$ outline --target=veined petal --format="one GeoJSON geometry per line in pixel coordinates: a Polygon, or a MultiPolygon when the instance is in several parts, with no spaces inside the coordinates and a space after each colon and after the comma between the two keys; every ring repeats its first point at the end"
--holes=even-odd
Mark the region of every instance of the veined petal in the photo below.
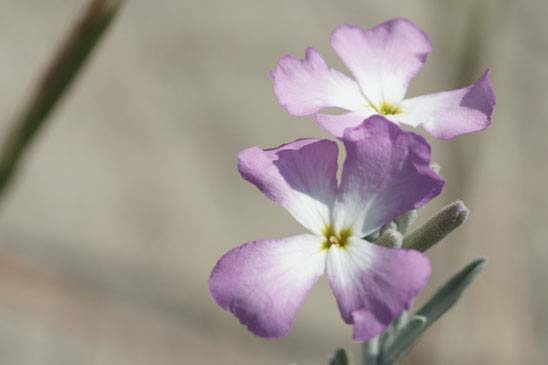
{"type": "Polygon", "coordinates": [[[416,296],[428,282],[431,272],[431,267],[427,257],[416,251],[384,248],[352,236],[345,247],[341,248],[334,245],[329,249],[327,260],[327,272],[330,284],[336,298],[342,316],[346,323],[353,324],[353,340],[358,341],[365,341],[379,334],[386,329],[397,316],[410,307],[412,299],[416,296]]]}
{"type": "Polygon", "coordinates": [[[287,335],[298,310],[309,291],[325,271],[327,250],[322,250],[322,238],[308,234],[278,240],[262,240],[247,243],[230,251],[219,260],[212,272],[209,281],[210,294],[220,307],[233,313],[250,331],[259,336],[269,338],[278,338],[287,335]]]}
{"type": "Polygon", "coordinates": [[[337,159],[338,151],[336,143],[328,140],[306,139],[301,139],[273,149],[263,150],[257,147],[253,147],[240,152],[238,156],[238,168],[243,178],[255,185],[270,199],[286,208],[298,222],[312,232],[321,235],[324,228],[330,221],[330,215],[337,191],[337,159]]]}
{"type": "Polygon", "coordinates": [[[468,87],[456,90],[436,93],[412,98],[405,100],[401,103],[402,113],[392,117],[400,122],[414,126],[422,124],[425,129],[436,138],[448,139],[487,128],[490,124],[496,100],[494,89],[489,78],[489,69],[484,72],[480,79],[468,87]]]}
{"type": "Polygon", "coordinates": [[[377,115],[366,119],[359,127],[346,129],[342,139],[345,145],[347,156],[343,167],[341,184],[333,212],[333,218],[336,230],[350,228],[354,236],[364,237],[379,227],[409,210],[418,208],[437,196],[443,188],[444,180],[430,168],[430,146],[421,136],[401,130],[397,125],[377,115]]]}
{"type": "Polygon", "coordinates": [[[393,19],[370,29],[364,30],[358,27],[346,25],[340,26],[331,34],[331,45],[344,63],[356,78],[362,90],[371,103],[378,107],[382,102],[397,105],[404,97],[410,81],[419,71],[431,50],[431,44],[426,34],[413,23],[405,19],[393,19]]]}
{"type": "Polygon", "coordinates": [[[357,83],[340,72],[327,66],[320,54],[314,48],[307,48],[305,60],[300,60],[290,55],[281,58],[276,68],[271,74],[274,86],[274,92],[279,102],[293,116],[306,116],[328,107],[338,107],[349,110],[355,110],[368,103],[363,96],[357,83]]]}
{"type": "Polygon", "coordinates": [[[356,111],[338,115],[326,114],[316,114],[316,123],[328,132],[338,138],[342,138],[345,129],[356,127],[362,123],[366,118],[377,113],[372,107],[365,107],[356,111]]]}

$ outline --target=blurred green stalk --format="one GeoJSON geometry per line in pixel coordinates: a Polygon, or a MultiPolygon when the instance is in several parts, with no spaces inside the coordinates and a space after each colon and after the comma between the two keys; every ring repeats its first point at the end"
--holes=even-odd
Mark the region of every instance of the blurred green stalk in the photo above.
{"type": "Polygon", "coordinates": [[[0,198],[2,198],[11,180],[26,149],[31,143],[57,103],[68,89],[101,37],[117,14],[124,0],[92,0],[75,25],[49,65],[33,93],[25,103],[20,113],[15,120],[4,145],[0,147],[0,198]]]}

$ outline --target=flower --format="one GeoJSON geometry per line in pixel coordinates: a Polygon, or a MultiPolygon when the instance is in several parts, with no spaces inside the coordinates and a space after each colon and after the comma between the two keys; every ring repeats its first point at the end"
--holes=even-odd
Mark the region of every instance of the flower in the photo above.
{"type": "Polygon", "coordinates": [[[405,212],[422,206],[440,193],[445,181],[429,167],[430,147],[421,136],[404,131],[381,116],[372,116],[357,127],[346,130],[342,139],[347,153],[339,187],[337,181],[337,143],[328,140],[302,139],[266,151],[254,146],[239,153],[237,165],[243,178],[255,185],[271,200],[283,206],[309,233],[281,239],[261,240],[249,242],[228,252],[216,263],[209,280],[210,294],[220,307],[231,312],[256,335],[268,338],[278,338],[286,335],[307,293],[326,270],[344,322],[353,325],[353,338],[357,341],[364,341],[380,333],[400,314],[410,306],[411,301],[427,283],[431,272],[429,260],[418,251],[385,248],[362,239],[405,212]]]}
{"type": "Polygon", "coordinates": [[[339,26],[331,35],[331,46],[354,76],[356,81],[328,66],[315,48],[308,48],[302,61],[290,55],[281,58],[271,76],[273,80],[275,94],[279,102],[292,115],[300,117],[314,114],[318,124],[336,137],[342,137],[345,128],[358,126],[368,116],[378,114],[383,115],[392,122],[405,124],[415,127],[421,125],[433,136],[442,139],[448,139],[464,134],[483,130],[489,126],[495,103],[495,93],[489,77],[489,69],[473,84],[465,88],[404,99],[410,81],[419,71],[431,50],[431,44],[426,34],[410,21],[403,19],[394,19],[366,30],[350,25],[339,26]],[[318,113],[329,107],[341,108],[350,112],[338,115],[318,113]]]}

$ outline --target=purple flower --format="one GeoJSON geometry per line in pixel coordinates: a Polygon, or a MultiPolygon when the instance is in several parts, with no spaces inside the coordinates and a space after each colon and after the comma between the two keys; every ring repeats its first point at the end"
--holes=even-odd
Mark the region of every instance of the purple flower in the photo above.
{"type": "Polygon", "coordinates": [[[473,84],[465,88],[404,99],[410,81],[419,71],[431,50],[431,44],[426,34],[410,21],[403,19],[394,19],[367,30],[347,25],[339,26],[331,35],[331,46],[354,76],[356,81],[329,67],[315,49],[308,48],[302,61],[290,55],[281,58],[276,68],[272,73],[275,94],[279,102],[292,115],[300,117],[314,114],[318,124],[335,136],[342,137],[345,128],[358,126],[366,117],[377,114],[383,115],[392,122],[405,124],[415,127],[421,125],[433,136],[442,139],[448,139],[464,134],[483,130],[489,126],[495,103],[495,94],[487,71],[473,84]],[[341,108],[350,112],[338,115],[317,113],[329,107],[341,108]]]}
{"type": "Polygon", "coordinates": [[[340,187],[337,182],[337,143],[328,140],[302,139],[266,151],[256,147],[244,150],[238,155],[239,170],[244,178],[259,188],[269,198],[285,208],[310,232],[283,239],[261,240],[249,242],[228,252],[217,262],[209,280],[210,293],[219,306],[231,312],[256,335],[269,338],[284,337],[289,331],[298,309],[308,292],[326,270],[344,322],[353,325],[355,341],[364,341],[382,332],[399,314],[410,306],[411,301],[427,283],[431,270],[429,260],[417,251],[385,248],[362,239],[404,212],[422,206],[441,192],[444,182],[429,166],[430,147],[421,136],[404,131],[381,116],[373,116],[363,122],[360,126],[346,130],[342,139],[347,152],[340,187]]]}

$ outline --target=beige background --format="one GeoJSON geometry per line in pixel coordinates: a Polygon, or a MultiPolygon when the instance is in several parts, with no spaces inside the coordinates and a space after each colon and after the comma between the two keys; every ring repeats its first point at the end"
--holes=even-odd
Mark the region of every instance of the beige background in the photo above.
{"type": "MultiPolygon", "coordinates": [[[[344,69],[329,47],[329,32],[341,22],[368,27],[395,16],[409,17],[430,35],[434,49],[425,68],[412,84],[409,96],[466,86],[490,65],[498,101],[492,128],[482,133],[447,142],[432,141],[434,156],[448,182],[445,192],[421,213],[422,220],[448,202],[462,197],[472,211],[470,221],[447,241],[430,251],[435,275],[423,298],[476,255],[489,257],[488,267],[454,310],[430,330],[405,361],[410,364],[544,364],[548,339],[548,297],[546,232],[548,212],[547,183],[548,82],[546,6],[542,1],[175,1],[134,1],[130,1],[80,78],[31,149],[14,185],[0,208],[0,363],[5,364],[323,364],[334,348],[351,346],[356,355],[359,347],[351,344],[351,330],[340,318],[325,279],[307,299],[288,338],[275,342],[252,337],[233,317],[217,308],[208,296],[206,282],[212,266],[223,253],[245,240],[285,236],[302,230],[284,210],[271,203],[236,174],[235,157],[239,150],[252,145],[273,146],[304,136],[328,137],[308,118],[297,121],[277,105],[267,73],[284,53],[302,56],[307,45],[316,46],[332,66],[344,69]]],[[[0,131],[2,136],[49,58],[85,2],[64,0],[0,1],[0,131]]]]}

